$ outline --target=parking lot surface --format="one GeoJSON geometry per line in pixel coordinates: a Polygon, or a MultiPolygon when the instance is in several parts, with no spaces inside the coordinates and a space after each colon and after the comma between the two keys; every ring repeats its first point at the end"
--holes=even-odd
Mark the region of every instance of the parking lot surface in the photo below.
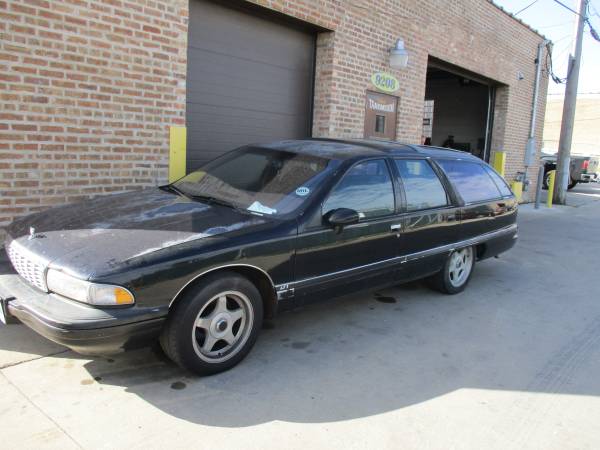
{"type": "Polygon", "coordinates": [[[419,283],[338,299],[286,314],[267,324],[250,356],[234,370],[213,377],[196,378],[178,369],[155,350],[149,349],[103,358],[85,358],[42,339],[22,325],[0,326],[0,418],[3,448],[151,448],[242,449],[323,448],[600,449],[600,306],[598,284],[600,245],[600,185],[577,187],[569,196],[572,206],[535,210],[529,204],[520,209],[518,245],[509,253],[477,264],[467,291],[455,296],[440,295],[419,283]]]}

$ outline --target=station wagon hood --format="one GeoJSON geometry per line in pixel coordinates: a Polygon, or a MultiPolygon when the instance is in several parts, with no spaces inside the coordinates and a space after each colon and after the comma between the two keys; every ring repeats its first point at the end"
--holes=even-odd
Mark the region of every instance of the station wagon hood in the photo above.
{"type": "Polygon", "coordinates": [[[238,211],[229,207],[198,202],[158,189],[147,190],[101,197],[85,202],[58,207],[16,220],[8,228],[7,250],[12,245],[46,265],[63,269],[84,279],[100,273],[104,274],[119,266],[164,249],[191,242],[206,241],[213,237],[245,232],[268,223],[271,219],[238,211]]]}

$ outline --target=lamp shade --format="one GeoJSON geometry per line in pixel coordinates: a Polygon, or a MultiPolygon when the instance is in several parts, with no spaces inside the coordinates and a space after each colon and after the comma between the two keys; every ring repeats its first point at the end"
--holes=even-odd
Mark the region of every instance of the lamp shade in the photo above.
{"type": "Polygon", "coordinates": [[[389,50],[390,56],[389,64],[392,69],[402,69],[407,67],[408,63],[409,55],[408,51],[404,48],[404,40],[398,39],[395,46],[389,50]]]}

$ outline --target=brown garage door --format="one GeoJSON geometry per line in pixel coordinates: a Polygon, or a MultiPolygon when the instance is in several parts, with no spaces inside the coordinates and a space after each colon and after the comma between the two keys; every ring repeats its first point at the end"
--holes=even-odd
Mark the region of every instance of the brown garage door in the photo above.
{"type": "Polygon", "coordinates": [[[315,34],[283,21],[261,15],[257,12],[231,8],[207,0],[191,0],[188,48],[187,93],[187,113],[186,118],[188,130],[187,171],[192,171],[208,160],[241,145],[288,138],[302,138],[310,135],[314,68],[315,34]]]}

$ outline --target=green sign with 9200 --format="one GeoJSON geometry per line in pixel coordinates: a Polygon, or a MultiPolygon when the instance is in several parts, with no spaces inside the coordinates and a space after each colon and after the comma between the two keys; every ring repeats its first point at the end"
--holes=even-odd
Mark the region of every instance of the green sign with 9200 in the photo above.
{"type": "Polygon", "coordinates": [[[399,82],[393,75],[383,72],[378,72],[371,75],[371,80],[372,84],[380,90],[387,92],[396,92],[399,88],[399,82]]]}

